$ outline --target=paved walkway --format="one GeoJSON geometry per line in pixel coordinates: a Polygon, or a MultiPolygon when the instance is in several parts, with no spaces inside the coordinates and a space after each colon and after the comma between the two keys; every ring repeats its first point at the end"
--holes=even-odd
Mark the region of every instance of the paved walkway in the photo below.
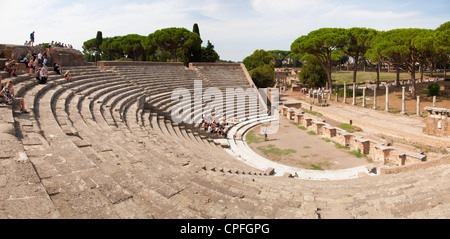
{"type": "MultiPolygon", "coordinates": [[[[348,123],[351,119],[354,125],[362,128],[365,132],[375,134],[382,134],[390,136],[397,137],[410,141],[413,141],[422,143],[426,142],[431,145],[441,147],[445,147],[450,149],[450,137],[440,137],[423,134],[423,128],[425,127],[425,123],[423,119],[415,116],[407,116],[399,114],[394,114],[382,111],[375,110],[332,101],[329,107],[321,107],[313,106],[313,111],[319,112],[325,116],[333,119],[337,121],[348,123]]],[[[303,101],[299,101],[283,94],[282,99],[284,104],[300,102],[304,105],[309,106],[307,102],[303,101]]]]}

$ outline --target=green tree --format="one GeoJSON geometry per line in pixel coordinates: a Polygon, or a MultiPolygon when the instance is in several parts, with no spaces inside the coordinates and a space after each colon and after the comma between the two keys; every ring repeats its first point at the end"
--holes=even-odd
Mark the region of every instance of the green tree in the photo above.
{"type": "Polygon", "coordinates": [[[325,70],[323,68],[321,64],[315,56],[310,55],[306,55],[304,58],[305,62],[303,65],[302,69],[298,75],[299,79],[301,83],[305,84],[309,87],[323,87],[326,85],[327,79],[327,74],[325,70]]]}
{"type": "Polygon", "coordinates": [[[264,88],[271,87],[275,84],[274,77],[274,70],[273,57],[266,51],[261,49],[259,50],[255,50],[253,54],[245,58],[243,62],[252,78],[255,84],[259,88],[264,88]]]}
{"type": "Polygon", "coordinates": [[[101,31],[98,31],[96,36],[95,45],[97,52],[96,57],[96,61],[102,60],[101,59],[101,54],[100,45],[102,44],[103,40],[103,36],[101,31]]]}
{"type": "Polygon", "coordinates": [[[256,67],[250,71],[249,72],[255,84],[258,88],[264,88],[273,87],[275,83],[274,78],[274,67],[269,64],[264,64],[266,65],[256,67]]]}
{"type": "Polygon", "coordinates": [[[420,51],[414,43],[417,40],[425,34],[426,34],[426,29],[411,28],[409,29],[396,29],[388,31],[383,34],[382,43],[383,47],[382,54],[385,56],[390,58],[406,67],[411,76],[412,90],[412,97],[415,98],[416,96],[415,76],[416,72],[416,63],[419,61],[420,51]]]}
{"type": "Polygon", "coordinates": [[[450,21],[448,21],[436,29],[435,32],[433,43],[435,49],[440,58],[444,63],[444,79],[446,79],[447,71],[446,71],[449,59],[450,51],[450,38],[449,40],[450,32],[450,21]]]}
{"type": "Polygon", "coordinates": [[[423,32],[424,31],[420,36],[415,38],[413,42],[414,47],[417,49],[418,53],[419,72],[420,74],[420,81],[423,82],[423,78],[424,68],[427,64],[428,63],[432,61],[432,59],[436,58],[437,52],[437,51],[433,44],[435,33],[433,30],[424,29],[423,32]]]}
{"type": "Polygon", "coordinates": [[[201,42],[200,36],[198,34],[191,32],[184,28],[179,28],[174,27],[170,28],[167,28],[155,31],[155,32],[149,35],[147,39],[143,43],[146,50],[152,47],[155,47],[163,51],[169,52],[171,56],[171,60],[176,61],[180,60],[187,63],[189,59],[188,56],[188,52],[189,48],[201,42]]]}
{"type": "Polygon", "coordinates": [[[354,58],[355,65],[353,75],[353,83],[356,83],[357,76],[358,66],[362,59],[365,59],[364,56],[368,49],[370,49],[373,38],[376,36],[377,31],[373,29],[361,28],[356,27],[345,30],[346,34],[346,44],[341,49],[350,57],[354,58]]]}
{"type": "Polygon", "coordinates": [[[332,81],[331,72],[332,74],[333,51],[335,51],[342,48],[346,43],[345,29],[341,28],[321,28],[321,29],[313,31],[306,35],[300,37],[291,44],[291,52],[296,53],[310,54],[315,56],[321,64],[324,69],[326,70],[329,87],[330,92],[332,92],[332,81]]]}
{"type": "Polygon", "coordinates": [[[273,58],[275,62],[274,61],[274,66],[275,68],[279,68],[283,66],[283,61],[285,61],[288,57],[288,55],[292,52],[288,51],[276,50],[270,50],[272,51],[267,51],[273,58]]]}
{"type": "Polygon", "coordinates": [[[269,64],[269,65],[273,63],[273,57],[266,51],[261,49],[260,50],[256,50],[253,54],[249,56],[244,59],[243,63],[249,71],[258,67],[261,67],[267,64],[269,64]]]}
{"type": "Polygon", "coordinates": [[[126,57],[131,59],[135,61],[141,60],[145,60],[146,58],[146,52],[142,44],[142,42],[147,37],[135,34],[129,34],[129,35],[118,37],[114,40],[114,44],[113,44],[117,50],[118,51],[122,52],[122,54],[121,58],[126,57]]]}
{"type": "Polygon", "coordinates": [[[193,33],[195,33],[199,36],[200,40],[197,44],[194,44],[190,47],[189,52],[189,61],[192,62],[198,62],[203,61],[202,58],[202,47],[201,45],[203,41],[201,39],[200,31],[197,23],[195,23],[193,27],[193,33]]]}
{"type": "Polygon", "coordinates": [[[209,39],[206,47],[202,47],[201,54],[201,58],[200,58],[202,62],[215,62],[219,60],[220,58],[220,57],[216,51],[214,49],[214,45],[210,43],[209,39]]]}
{"type": "Polygon", "coordinates": [[[376,86],[377,90],[379,88],[381,67],[382,65],[386,60],[382,53],[383,48],[383,44],[379,43],[378,45],[377,43],[382,40],[382,35],[381,37],[382,32],[378,32],[377,34],[372,41],[371,48],[368,49],[365,55],[365,56],[371,63],[376,64],[377,68],[376,86]]]}
{"type": "Polygon", "coordinates": [[[91,62],[95,62],[101,60],[101,55],[102,53],[100,49],[100,46],[103,40],[102,33],[103,32],[99,31],[98,30],[96,38],[93,38],[84,42],[82,47],[84,56],[86,61],[91,62]]]}

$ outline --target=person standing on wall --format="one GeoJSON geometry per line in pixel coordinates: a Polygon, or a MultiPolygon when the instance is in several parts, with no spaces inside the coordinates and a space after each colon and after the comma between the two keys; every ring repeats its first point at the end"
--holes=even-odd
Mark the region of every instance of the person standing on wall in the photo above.
{"type": "Polygon", "coordinates": [[[30,35],[30,42],[31,46],[34,46],[35,36],[35,31],[33,31],[30,35]]]}

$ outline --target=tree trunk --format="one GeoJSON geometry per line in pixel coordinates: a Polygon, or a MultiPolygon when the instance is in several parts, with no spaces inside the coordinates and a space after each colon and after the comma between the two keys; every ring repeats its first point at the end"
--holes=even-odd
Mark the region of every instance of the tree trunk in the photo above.
{"type": "Polygon", "coordinates": [[[447,70],[447,62],[448,64],[447,60],[444,64],[444,82],[446,80],[447,70]]]}
{"type": "Polygon", "coordinates": [[[356,55],[355,60],[354,66],[353,77],[353,83],[356,84],[357,73],[358,69],[358,63],[359,55],[356,55]]]}
{"type": "Polygon", "coordinates": [[[400,68],[396,66],[396,68],[395,66],[397,76],[396,77],[396,83],[395,83],[398,87],[400,84],[400,68]]]}
{"type": "Polygon", "coordinates": [[[421,63],[419,67],[420,75],[420,83],[423,83],[423,74],[424,76],[423,64],[421,63]]]}
{"type": "Polygon", "coordinates": [[[331,61],[328,61],[327,64],[327,71],[329,86],[330,96],[332,93],[332,66],[331,61]]]}
{"type": "Polygon", "coordinates": [[[366,60],[363,56],[363,71],[366,72],[366,60]]]}

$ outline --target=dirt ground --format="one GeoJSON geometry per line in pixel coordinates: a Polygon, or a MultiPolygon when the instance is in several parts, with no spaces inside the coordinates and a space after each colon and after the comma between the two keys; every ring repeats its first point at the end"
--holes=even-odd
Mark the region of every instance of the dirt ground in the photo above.
{"type": "Polygon", "coordinates": [[[269,140],[264,142],[264,137],[261,133],[261,126],[255,128],[249,132],[260,139],[260,143],[251,143],[247,142],[252,149],[263,157],[282,164],[299,168],[324,170],[343,169],[361,166],[369,164],[368,158],[363,157],[359,158],[352,154],[350,154],[348,149],[338,149],[333,142],[327,142],[318,135],[310,135],[307,131],[300,129],[295,125],[291,124],[285,117],[280,117],[280,126],[277,134],[269,135],[269,140]],[[264,154],[263,149],[276,148],[282,150],[294,150],[297,152],[286,155],[277,155],[272,153],[264,154]]]}

